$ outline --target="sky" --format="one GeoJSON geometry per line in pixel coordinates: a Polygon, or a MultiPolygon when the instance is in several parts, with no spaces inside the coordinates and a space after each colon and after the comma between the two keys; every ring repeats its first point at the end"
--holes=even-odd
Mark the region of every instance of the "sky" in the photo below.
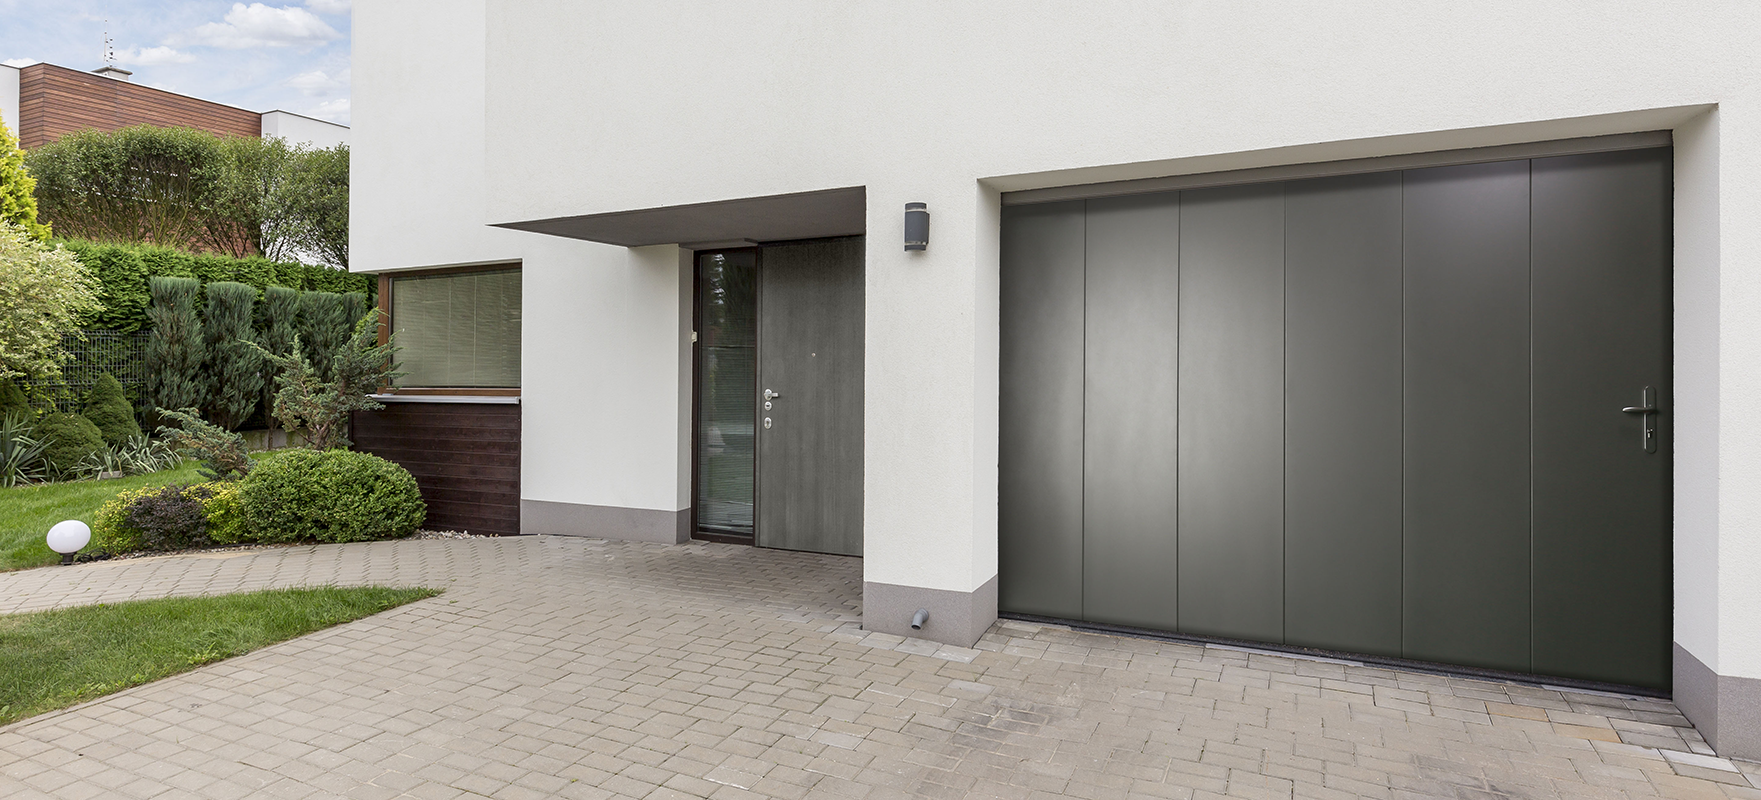
{"type": "Polygon", "coordinates": [[[0,63],[19,66],[42,62],[87,71],[104,65],[105,31],[109,33],[117,65],[133,72],[133,82],[259,112],[279,109],[344,124],[349,124],[350,72],[350,0],[285,0],[268,3],[210,2],[206,0],[0,0],[0,63]]]}

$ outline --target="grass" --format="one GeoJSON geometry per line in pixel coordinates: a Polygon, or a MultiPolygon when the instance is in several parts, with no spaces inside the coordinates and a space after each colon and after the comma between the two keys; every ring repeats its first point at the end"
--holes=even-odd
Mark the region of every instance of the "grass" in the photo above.
{"type": "Polygon", "coordinates": [[[90,524],[102,504],[124,490],[178,483],[195,483],[203,480],[197,471],[199,463],[187,459],[180,467],[149,474],[101,481],[91,480],[17,487],[0,489],[0,572],[57,563],[60,557],[46,546],[45,537],[51,525],[66,519],[78,519],[90,524]]]}
{"type": "Polygon", "coordinates": [[[273,590],[209,597],[168,598],[0,616],[0,725],[100,697],[331,626],[365,617],[439,593],[425,588],[357,587],[321,587],[273,590]]]}

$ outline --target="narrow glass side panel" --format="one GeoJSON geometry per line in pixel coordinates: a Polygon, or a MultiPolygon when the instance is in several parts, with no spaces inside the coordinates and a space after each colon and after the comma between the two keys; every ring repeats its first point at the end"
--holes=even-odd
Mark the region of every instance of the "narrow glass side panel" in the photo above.
{"type": "Polygon", "coordinates": [[[697,302],[699,311],[698,347],[697,450],[698,470],[696,506],[698,527],[701,532],[752,537],[754,530],[755,422],[757,416],[756,357],[756,258],[752,252],[704,253],[698,260],[697,302]]]}

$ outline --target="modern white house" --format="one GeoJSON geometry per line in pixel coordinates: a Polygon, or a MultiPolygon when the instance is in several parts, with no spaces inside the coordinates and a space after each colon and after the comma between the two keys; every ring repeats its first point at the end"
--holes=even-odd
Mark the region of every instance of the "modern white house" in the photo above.
{"type": "Polygon", "coordinates": [[[355,7],[352,270],[377,273],[409,373],[384,412],[357,420],[357,441],[412,466],[438,518],[501,533],[562,534],[682,544],[693,538],[863,558],[865,628],[969,646],[1002,614],[1112,629],[1348,654],[1353,658],[1670,695],[1722,754],[1761,759],[1761,82],[1761,10],[1747,3],[1126,3],[1100,4],[384,0],[355,7]]]}

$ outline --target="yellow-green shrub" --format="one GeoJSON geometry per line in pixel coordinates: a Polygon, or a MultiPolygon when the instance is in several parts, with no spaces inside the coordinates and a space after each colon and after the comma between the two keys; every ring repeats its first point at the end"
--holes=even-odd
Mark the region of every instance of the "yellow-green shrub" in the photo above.
{"type": "Polygon", "coordinates": [[[129,527],[126,523],[129,507],[135,500],[158,493],[162,487],[146,487],[122,492],[100,507],[95,518],[90,549],[94,552],[116,554],[136,552],[143,548],[140,532],[129,527]]]}
{"type": "Polygon", "coordinates": [[[204,484],[211,492],[203,501],[207,525],[207,535],[214,543],[224,545],[235,544],[254,540],[247,522],[239,492],[239,484],[233,480],[204,484]]]}
{"type": "Polygon", "coordinates": [[[180,487],[157,486],[124,491],[103,505],[94,519],[92,548],[94,552],[121,554],[151,549],[174,549],[207,542],[226,545],[256,541],[247,520],[236,481],[217,481],[180,487]],[[144,531],[130,522],[131,514],[139,504],[168,502],[175,504],[185,501],[201,504],[201,516],[191,525],[176,523],[176,529],[144,531]],[[169,491],[176,491],[176,498],[165,494],[169,491]]]}

